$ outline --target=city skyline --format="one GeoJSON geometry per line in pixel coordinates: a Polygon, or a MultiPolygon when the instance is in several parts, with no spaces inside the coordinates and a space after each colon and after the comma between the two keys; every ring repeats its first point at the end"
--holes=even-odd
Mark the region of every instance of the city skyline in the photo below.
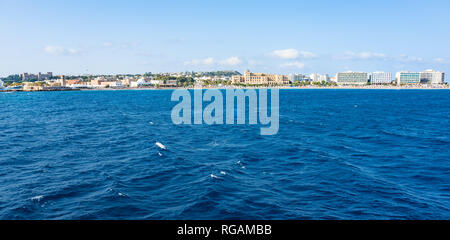
{"type": "Polygon", "coordinates": [[[393,73],[406,70],[417,72],[429,69],[445,72],[450,70],[449,48],[450,34],[446,25],[450,20],[447,10],[450,6],[448,1],[431,1],[425,4],[417,1],[380,1],[372,3],[352,1],[341,3],[330,1],[301,2],[293,1],[264,2],[259,1],[215,3],[202,1],[157,3],[134,1],[130,3],[109,2],[66,1],[62,3],[55,1],[7,1],[0,1],[0,8],[5,10],[0,17],[0,28],[3,36],[0,40],[0,77],[25,72],[43,72],[52,71],[56,74],[104,74],[195,71],[236,70],[242,73],[246,68],[256,72],[267,72],[284,74],[297,73],[334,73],[346,71],[357,71],[370,72],[381,71],[393,73]]]}

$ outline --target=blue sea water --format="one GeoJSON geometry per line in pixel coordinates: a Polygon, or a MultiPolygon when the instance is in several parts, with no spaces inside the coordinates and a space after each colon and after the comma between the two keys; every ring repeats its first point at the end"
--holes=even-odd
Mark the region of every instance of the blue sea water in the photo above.
{"type": "Polygon", "coordinates": [[[276,136],[260,136],[260,126],[251,125],[173,125],[170,117],[171,109],[176,103],[170,101],[171,91],[98,91],[62,92],[0,93],[0,219],[450,219],[450,90],[280,90],[280,130],[276,136]],[[159,141],[167,147],[165,151],[156,146],[159,141]]]}

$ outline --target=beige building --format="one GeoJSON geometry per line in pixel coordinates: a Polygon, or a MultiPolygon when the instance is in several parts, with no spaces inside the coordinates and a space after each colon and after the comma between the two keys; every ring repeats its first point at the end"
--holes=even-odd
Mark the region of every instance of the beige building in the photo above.
{"type": "Polygon", "coordinates": [[[242,83],[240,84],[259,85],[287,85],[290,83],[288,75],[264,74],[266,73],[252,73],[248,70],[246,70],[243,76],[236,75],[232,76],[232,80],[231,78],[233,84],[237,84],[242,83]]]}
{"type": "Polygon", "coordinates": [[[92,80],[91,79],[90,84],[93,86],[100,86],[102,82],[105,82],[106,80],[107,79],[97,78],[92,80]]]}
{"type": "Polygon", "coordinates": [[[137,81],[137,79],[129,77],[127,77],[122,80],[121,81],[123,86],[128,86],[128,87],[130,86],[137,81]]]}
{"type": "Polygon", "coordinates": [[[22,89],[24,91],[39,91],[44,90],[44,84],[41,82],[25,82],[22,89]]]}

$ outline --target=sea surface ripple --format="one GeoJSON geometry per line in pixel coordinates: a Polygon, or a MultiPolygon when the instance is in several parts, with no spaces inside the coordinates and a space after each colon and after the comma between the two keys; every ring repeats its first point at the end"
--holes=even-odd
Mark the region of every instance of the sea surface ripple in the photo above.
{"type": "Polygon", "coordinates": [[[171,90],[155,91],[108,91],[0,93],[0,219],[450,219],[450,90],[280,90],[280,131],[276,136],[260,136],[260,125],[173,125],[170,116],[172,108],[176,103],[170,101],[171,90]]]}

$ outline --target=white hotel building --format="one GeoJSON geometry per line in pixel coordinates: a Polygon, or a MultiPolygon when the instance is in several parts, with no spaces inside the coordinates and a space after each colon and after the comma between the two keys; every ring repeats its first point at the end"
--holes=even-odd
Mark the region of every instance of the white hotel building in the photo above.
{"type": "Polygon", "coordinates": [[[329,74],[319,74],[313,73],[315,74],[310,74],[309,78],[310,78],[312,82],[324,82],[322,81],[326,82],[330,81],[330,79],[328,75],[329,74]]]}
{"type": "Polygon", "coordinates": [[[392,82],[392,75],[391,73],[383,72],[372,72],[371,75],[370,80],[371,78],[371,84],[391,84],[392,82]]]}
{"type": "Polygon", "coordinates": [[[309,78],[302,74],[292,74],[290,75],[289,76],[289,80],[292,82],[298,82],[307,81],[308,79],[309,78]]]}
{"type": "Polygon", "coordinates": [[[336,78],[338,86],[339,85],[364,85],[368,83],[369,77],[368,73],[362,72],[352,72],[351,71],[347,72],[337,73],[336,78]]]}
{"type": "Polygon", "coordinates": [[[431,84],[433,85],[444,84],[444,78],[445,74],[443,72],[439,72],[432,70],[427,70],[420,73],[420,80],[422,84],[431,84]]]}
{"type": "Polygon", "coordinates": [[[406,84],[411,85],[420,84],[420,73],[416,72],[403,71],[401,72],[397,72],[396,77],[396,81],[397,85],[404,85],[406,84]]]}

